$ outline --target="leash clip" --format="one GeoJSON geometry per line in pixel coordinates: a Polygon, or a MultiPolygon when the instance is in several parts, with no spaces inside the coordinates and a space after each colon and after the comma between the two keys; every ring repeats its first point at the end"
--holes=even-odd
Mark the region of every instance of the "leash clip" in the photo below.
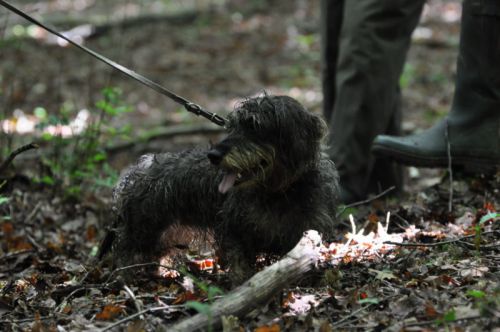
{"type": "Polygon", "coordinates": [[[209,112],[205,110],[200,106],[194,103],[188,101],[184,105],[187,111],[191,112],[198,116],[202,116],[207,119],[219,126],[225,127],[227,120],[224,118],[220,116],[215,113],[209,112]]]}
{"type": "Polygon", "coordinates": [[[199,105],[192,102],[187,102],[184,106],[188,111],[193,113],[198,116],[202,115],[203,111],[203,109],[199,105]]]}

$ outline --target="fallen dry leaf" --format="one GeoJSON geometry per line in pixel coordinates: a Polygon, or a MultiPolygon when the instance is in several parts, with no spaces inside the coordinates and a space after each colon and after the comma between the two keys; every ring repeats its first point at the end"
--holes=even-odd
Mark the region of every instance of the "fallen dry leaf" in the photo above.
{"type": "Polygon", "coordinates": [[[96,319],[99,320],[111,320],[115,318],[124,312],[122,306],[116,305],[106,305],[102,310],[101,312],[96,314],[96,319]]]}
{"type": "Polygon", "coordinates": [[[199,301],[201,298],[190,291],[186,291],[177,296],[175,300],[171,303],[175,305],[177,304],[181,304],[184,303],[188,301],[199,301]]]}
{"type": "Polygon", "coordinates": [[[268,325],[260,326],[262,327],[258,327],[253,331],[256,332],[280,332],[280,327],[278,324],[274,324],[269,326],[268,325]]]}

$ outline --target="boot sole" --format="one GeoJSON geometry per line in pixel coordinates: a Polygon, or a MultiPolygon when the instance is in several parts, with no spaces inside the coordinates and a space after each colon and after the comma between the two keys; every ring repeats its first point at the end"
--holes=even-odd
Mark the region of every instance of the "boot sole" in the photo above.
{"type": "MultiPolygon", "coordinates": [[[[390,158],[405,165],[410,166],[429,168],[446,168],[449,166],[449,162],[448,158],[436,157],[421,157],[423,156],[409,153],[405,153],[400,151],[396,152],[394,150],[388,149],[380,145],[372,145],[372,152],[376,155],[380,157],[390,158]]],[[[474,157],[452,156],[451,160],[453,168],[459,167],[463,168],[466,172],[481,173],[494,173],[500,164],[500,160],[486,159],[481,159],[474,157]]]]}

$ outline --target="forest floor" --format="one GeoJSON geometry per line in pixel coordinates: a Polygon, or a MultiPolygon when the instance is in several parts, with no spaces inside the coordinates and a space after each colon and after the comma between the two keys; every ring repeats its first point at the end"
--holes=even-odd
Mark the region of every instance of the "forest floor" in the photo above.
{"type": "MultiPolygon", "coordinates": [[[[31,141],[39,141],[40,149],[22,153],[0,177],[0,323],[1,331],[162,330],[198,312],[210,313],[210,305],[231,292],[227,285],[227,273],[202,267],[215,257],[198,250],[180,251],[172,268],[153,277],[131,268],[136,277],[125,285],[107,264],[97,265],[92,259],[111,219],[111,189],[120,171],[145,151],[175,151],[216,141],[221,133],[154,92],[129,79],[75,49],[64,45],[2,9],[0,22],[0,161],[16,148],[31,141]],[[108,91],[103,98],[102,89],[115,86],[122,91],[121,95],[108,91]]],[[[328,254],[314,276],[277,292],[276,296],[233,322],[233,330],[262,331],[383,331],[500,331],[500,256],[499,251],[500,173],[488,175],[407,168],[405,192],[397,196],[385,195],[354,207],[339,207],[338,237],[327,240],[328,254]],[[388,223],[387,232],[411,244],[402,246],[383,243],[393,238],[379,227],[388,223]],[[349,213],[358,231],[354,235],[349,213]],[[332,260],[333,251],[343,256],[332,260]]],[[[294,96],[313,112],[321,112],[319,1],[124,1],[23,1],[23,8],[63,30],[89,22],[95,28],[84,44],[214,112],[226,113],[240,100],[266,91],[294,96]]],[[[458,41],[460,1],[431,0],[416,33],[401,80],[404,112],[403,129],[407,134],[428,126],[448,112],[452,97],[458,41]]]]}

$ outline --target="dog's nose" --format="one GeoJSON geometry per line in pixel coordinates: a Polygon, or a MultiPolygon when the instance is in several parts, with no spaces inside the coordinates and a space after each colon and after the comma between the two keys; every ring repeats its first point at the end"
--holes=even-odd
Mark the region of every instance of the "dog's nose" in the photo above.
{"type": "Polygon", "coordinates": [[[223,158],[223,155],[219,150],[215,149],[211,149],[207,154],[207,156],[210,161],[213,165],[219,165],[221,162],[223,158]]]}

